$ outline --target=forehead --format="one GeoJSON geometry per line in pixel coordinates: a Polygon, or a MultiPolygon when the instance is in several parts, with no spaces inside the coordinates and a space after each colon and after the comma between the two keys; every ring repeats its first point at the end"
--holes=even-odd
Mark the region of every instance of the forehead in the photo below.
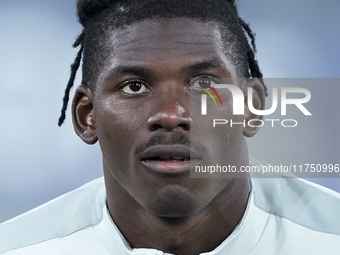
{"type": "Polygon", "coordinates": [[[120,29],[110,30],[107,35],[108,40],[105,48],[109,51],[106,55],[107,59],[105,66],[102,71],[100,76],[105,76],[120,66],[147,66],[152,69],[154,67],[159,69],[163,68],[168,69],[172,67],[181,67],[211,61],[228,70],[231,74],[236,73],[233,66],[222,42],[220,30],[216,24],[212,23],[205,23],[185,18],[165,19],[144,20],[120,29]]]}

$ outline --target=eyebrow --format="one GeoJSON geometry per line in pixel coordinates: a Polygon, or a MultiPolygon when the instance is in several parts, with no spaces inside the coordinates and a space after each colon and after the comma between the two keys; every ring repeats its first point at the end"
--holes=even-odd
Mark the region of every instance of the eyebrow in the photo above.
{"type": "Polygon", "coordinates": [[[187,67],[191,72],[195,72],[196,71],[209,69],[220,68],[218,69],[226,68],[223,62],[220,61],[222,60],[216,59],[215,58],[213,59],[201,62],[197,62],[187,67]]]}
{"type": "Polygon", "coordinates": [[[150,71],[148,69],[141,66],[129,66],[121,65],[123,66],[118,66],[111,70],[110,69],[110,73],[111,75],[118,74],[132,74],[138,76],[149,75],[150,73],[150,71]]]}

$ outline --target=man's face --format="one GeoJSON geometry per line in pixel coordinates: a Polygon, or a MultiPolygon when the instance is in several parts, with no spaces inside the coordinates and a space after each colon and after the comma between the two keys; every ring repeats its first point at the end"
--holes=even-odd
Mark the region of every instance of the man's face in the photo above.
{"type": "MultiPolygon", "coordinates": [[[[218,79],[234,77],[235,73],[228,57],[224,54],[219,30],[213,25],[183,18],[162,20],[147,20],[135,23],[124,29],[112,31],[109,40],[110,54],[98,79],[93,99],[93,113],[96,131],[102,149],[105,175],[110,175],[125,192],[147,210],[158,216],[176,217],[192,215],[206,206],[219,194],[227,189],[230,179],[191,179],[189,169],[195,165],[238,165],[243,162],[244,142],[241,125],[235,128],[213,128],[211,120],[215,117],[213,113],[205,122],[200,114],[200,94],[197,94],[197,100],[192,100],[190,109],[190,95],[194,88],[190,82],[191,78],[197,79],[204,78],[218,79]]],[[[232,115],[232,109],[223,107],[225,119],[235,119],[232,115]]],[[[228,94],[221,94],[222,99],[226,105],[230,105],[228,94]]]]}

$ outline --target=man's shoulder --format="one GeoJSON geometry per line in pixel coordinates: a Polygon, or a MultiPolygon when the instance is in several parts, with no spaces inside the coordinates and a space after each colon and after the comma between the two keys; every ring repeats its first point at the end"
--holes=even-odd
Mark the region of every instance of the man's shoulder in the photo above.
{"type": "MultiPolygon", "coordinates": [[[[63,195],[26,213],[0,224],[0,234],[1,238],[0,255],[8,251],[25,247],[32,247],[44,242],[52,240],[65,238],[76,232],[80,232],[96,224],[102,219],[103,207],[106,202],[105,188],[103,178],[99,178],[84,185],[77,189],[63,195]]],[[[24,252],[21,254],[28,254],[24,252]]]]}
{"type": "Polygon", "coordinates": [[[288,221],[303,228],[320,233],[329,234],[340,236],[340,219],[339,215],[340,207],[340,194],[317,184],[298,178],[276,177],[278,178],[257,178],[252,180],[254,187],[254,202],[257,207],[282,221],[288,221]]]}

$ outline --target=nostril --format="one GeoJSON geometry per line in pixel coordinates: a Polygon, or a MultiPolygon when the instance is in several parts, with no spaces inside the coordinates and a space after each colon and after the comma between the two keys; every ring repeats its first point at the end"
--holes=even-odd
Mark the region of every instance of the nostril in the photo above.
{"type": "Polygon", "coordinates": [[[177,126],[183,128],[183,130],[188,131],[190,130],[190,123],[188,124],[183,124],[185,123],[179,125],[177,126]]]}
{"type": "Polygon", "coordinates": [[[163,129],[167,131],[171,131],[175,129],[180,128],[186,131],[190,131],[190,118],[186,118],[179,115],[169,114],[163,113],[159,113],[154,116],[150,117],[148,120],[148,127],[150,131],[154,131],[156,130],[163,129]]]}
{"type": "Polygon", "coordinates": [[[153,124],[149,126],[149,130],[152,131],[154,131],[158,129],[162,129],[163,127],[161,125],[157,124],[153,124]]]}

